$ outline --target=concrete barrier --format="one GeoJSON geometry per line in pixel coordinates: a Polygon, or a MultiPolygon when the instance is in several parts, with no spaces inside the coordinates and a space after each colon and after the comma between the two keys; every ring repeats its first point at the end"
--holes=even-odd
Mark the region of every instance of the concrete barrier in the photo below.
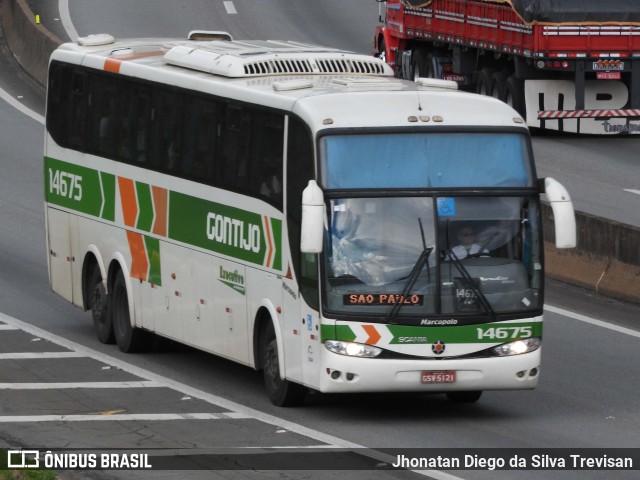
{"type": "Polygon", "coordinates": [[[545,243],[545,267],[547,276],[583,287],[611,297],[633,302],[640,303],[640,228],[635,227],[581,212],[576,212],[577,249],[557,250],[554,244],[554,227],[551,209],[548,205],[544,205],[542,210],[543,214],[543,227],[545,243]]]}
{"type": "MultiPolygon", "coordinates": [[[[580,212],[576,214],[578,245],[577,249],[557,250],[554,245],[554,226],[551,208],[544,204],[542,211],[545,251],[545,267],[547,276],[592,290],[604,295],[632,302],[640,303],[640,229],[606,219],[580,212]]],[[[57,37],[49,32],[41,25],[35,24],[35,16],[24,0],[3,0],[1,13],[2,17],[2,25],[8,46],[25,70],[43,85],[46,84],[48,60],[51,53],[61,42],[57,37]]]]}
{"type": "Polygon", "coordinates": [[[1,21],[7,45],[19,63],[27,73],[43,85],[46,85],[48,62],[49,58],[54,49],[60,44],[61,40],[35,21],[35,16],[27,4],[25,0],[2,0],[1,21]]]}

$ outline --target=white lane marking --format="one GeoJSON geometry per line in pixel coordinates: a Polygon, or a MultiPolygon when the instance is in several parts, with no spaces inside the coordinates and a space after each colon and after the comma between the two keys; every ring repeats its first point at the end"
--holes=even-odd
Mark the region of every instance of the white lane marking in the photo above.
{"type": "Polygon", "coordinates": [[[0,390],[6,389],[15,390],[36,390],[59,389],[74,389],[78,388],[93,389],[113,389],[136,388],[159,388],[165,386],[158,382],[152,381],[127,381],[123,382],[75,382],[71,383],[67,382],[46,382],[32,383],[26,382],[0,383],[0,390]]]}
{"type": "Polygon", "coordinates": [[[61,22],[67,34],[72,41],[76,41],[79,35],[72,22],[69,7],[69,0],[59,0],[58,5],[60,16],[61,22]]]}
{"type": "Polygon", "coordinates": [[[0,330],[20,330],[17,327],[9,325],[0,325],[0,330]]]}
{"type": "Polygon", "coordinates": [[[77,352],[18,352],[14,353],[0,353],[0,360],[8,360],[31,359],[52,359],[71,358],[84,357],[86,356],[77,352]]]}
{"type": "Polygon", "coordinates": [[[87,415],[45,415],[23,416],[0,416],[0,423],[24,423],[47,422],[76,422],[99,421],[157,421],[180,420],[217,420],[238,419],[251,418],[237,414],[196,413],[187,413],[183,414],[121,414],[103,415],[99,414],[87,415]]]}
{"type": "Polygon", "coordinates": [[[227,14],[237,14],[237,11],[233,3],[233,1],[224,1],[223,4],[227,12],[227,14]]]}
{"type": "Polygon", "coordinates": [[[621,333],[639,338],[640,338],[640,331],[638,331],[612,324],[563,309],[544,304],[544,309],[554,313],[558,314],[597,326],[621,333]]]}
{"type": "Polygon", "coordinates": [[[28,108],[17,100],[6,91],[0,87],[0,97],[4,100],[10,105],[15,108],[22,113],[30,117],[38,122],[43,125],[45,124],[45,120],[43,116],[28,108]]]}
{"type": "MultiPolygon", "coordinates": [[[[164,386],[223,408],[230,411],[224,415],[242,414],[246,418],[253,418],[257,420],[321,442],[337,448],[362,449],[361,454],[380,461],[393,464],[397,461],[397,457],[372,450],[362,445],[339,438],[251,408],[173,380],[99,352],[12,317],[0,312],[0,321],[17,327],[31,334],[45,339],[71,350],[76,351],[101,362],[118,368],[139,377],[154,381],[164,386]]],[[[465,480],[460,477],[436,470],[412,470],[418,474],[430,477],[436,480],[465,480]]]]}
{"type": "Polygon", "coordinates": [[[636,194],[640,195],[640,190],[634,189],[622,189],[627,192],[636,194]]]}

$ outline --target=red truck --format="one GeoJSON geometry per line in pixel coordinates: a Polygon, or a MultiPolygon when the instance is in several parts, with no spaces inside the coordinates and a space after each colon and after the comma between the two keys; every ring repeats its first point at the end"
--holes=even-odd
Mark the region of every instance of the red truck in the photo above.
{"type": "Polygon", "coordinates": [[[640,134],[640,2],[633,0],[377,0],[380,5],[380,24],[377,28],[374,41],[377,55],[385,59],[395,70],[396,76],[411,79],[422,77],[442,78],[456,81],[460,88],[495,97],[508,103],[525,118],[529,126],[565,132],[595,134],[640,134]]]}

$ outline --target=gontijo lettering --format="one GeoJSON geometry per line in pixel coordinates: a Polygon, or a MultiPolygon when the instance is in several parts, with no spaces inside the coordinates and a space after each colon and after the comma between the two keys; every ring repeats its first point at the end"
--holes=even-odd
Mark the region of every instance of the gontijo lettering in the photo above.
{"type": "Polygon", "coordinates": [[[213,241],[256,253],[260,252],[261,240],[261,230],[259,225],[247,223],[241,220],[235,219],[212,212],[209,212],[207,216],[207,238],[213,241]]]}

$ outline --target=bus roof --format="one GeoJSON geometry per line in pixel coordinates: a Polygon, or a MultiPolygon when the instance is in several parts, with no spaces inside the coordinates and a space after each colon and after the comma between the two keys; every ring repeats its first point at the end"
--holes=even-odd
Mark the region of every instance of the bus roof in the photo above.
{"type": "MultiPolygon", "coordinates": [[[[299,115],[316,130],[332,128],[419,126],[481,126],[526,127],[521,117],[504,103],[492,98],[457,91],[454,82],[424,80],[417,83],[394,78],[392,69],[382,60],[369,56],[332,48],[287,41],[136,39],[117,41],[108,34],[81,37],[76,43],[64,43],[52,54],[52,59],[118,74],[167,84],[289,111],[299,115]]],[[[215,31],[213,38],[226,38],[215,31]]]]}

